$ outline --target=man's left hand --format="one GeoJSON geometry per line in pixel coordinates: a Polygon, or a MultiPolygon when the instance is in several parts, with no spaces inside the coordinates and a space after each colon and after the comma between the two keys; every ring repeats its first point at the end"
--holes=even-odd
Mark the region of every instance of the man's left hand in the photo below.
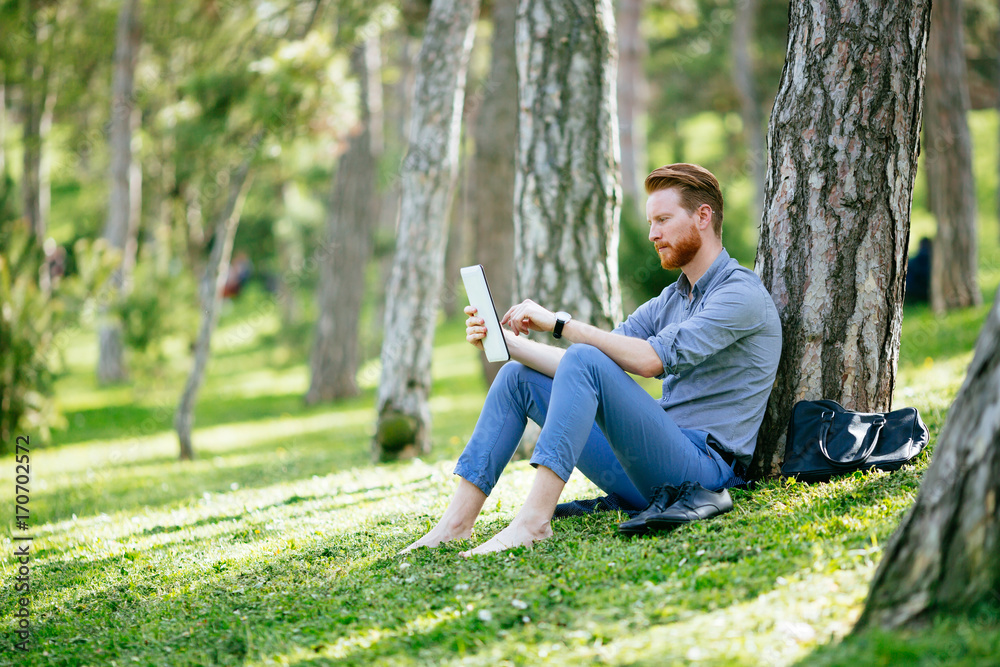
{"type": "Polygon", "coordinates": [[[506,325],[517,335],[526,334],[530,331],[553,331],[556,321],[555,314],[529,299],[527,299],[509,309],[501,320],[501,325],[506,325]]]}

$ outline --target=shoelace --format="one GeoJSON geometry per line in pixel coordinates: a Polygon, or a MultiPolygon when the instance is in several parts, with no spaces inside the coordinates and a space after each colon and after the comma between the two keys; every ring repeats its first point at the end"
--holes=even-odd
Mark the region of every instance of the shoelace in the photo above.
{"type": "Polygon", "coordinates": [[[692,495],[698,485],[694,482],[688,481],[685,482],[679,487],[677,495],[674,501],[674,504],[678,504],[692,495]]]}
{"type": "Polygon", "coordinates": [[[653,498],[649,505],[646,509],[654,508],[658,511],[661,511],[674,502],[673,496],[678,492],[679,487],[667,484],[663,484],[652,488],[653,498]]]}

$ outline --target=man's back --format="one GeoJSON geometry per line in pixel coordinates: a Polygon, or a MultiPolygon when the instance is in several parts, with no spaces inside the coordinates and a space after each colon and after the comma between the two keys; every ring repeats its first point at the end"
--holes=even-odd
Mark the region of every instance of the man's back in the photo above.
{"type": "Polygon", "coordinates": [[[777,308],[756,274],[742,267],[723,250],[692,290],[684,275],[658,296],[639,307],[615,332],[648,340],[663,362],[663,396],[659,402],[680,427],[705,430],[713,436],[721,448],[733,453],[744,466],[749,465],[755,447],[757,434],[774,380],[781,351],[781,328],[777,308]]]}

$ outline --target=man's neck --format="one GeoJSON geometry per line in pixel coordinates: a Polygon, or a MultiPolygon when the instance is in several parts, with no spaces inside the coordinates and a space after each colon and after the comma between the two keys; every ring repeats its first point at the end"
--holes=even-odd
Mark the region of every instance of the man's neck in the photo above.
{"type": "Polygon", "coordinates": [[[693,288],[697,282],[708,270],[721,253],[723,249],[721,242],[705,242],[702,247],[694,258],[686,265],[682,267],[682,271],[687,278],[692,288],[689,298],[693,298],[693,288]]]}

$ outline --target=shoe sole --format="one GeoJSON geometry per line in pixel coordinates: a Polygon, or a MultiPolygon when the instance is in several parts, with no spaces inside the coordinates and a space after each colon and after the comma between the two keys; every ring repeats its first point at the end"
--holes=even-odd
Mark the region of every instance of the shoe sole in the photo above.
{"type": "Polygon", "coordinates": [[[620,525],[618,528],[618,533],[623,536],[632,536],[645,534],[650,531],[648,525],[643,526],[639,526],[631,528],[627,528],[623,529],[620,525]]]}
{"type": "Polygon", "coordinates": [[[647,528],[654,530],[667,530],[696,521],[705,521],[722,515],[731,510],[726,511],[713,514],[707,517],[696,519],[674,520],[660,518],[658,519],[647,519],[646,524],[647,528]]]}

